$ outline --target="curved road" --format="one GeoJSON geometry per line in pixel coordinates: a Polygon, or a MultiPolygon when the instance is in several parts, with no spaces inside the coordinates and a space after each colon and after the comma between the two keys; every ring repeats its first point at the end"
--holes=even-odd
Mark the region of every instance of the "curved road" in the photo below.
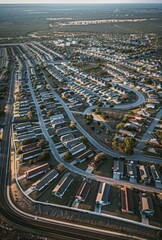
{"type": "Polygon", "coordinates": [[[98,240],[99,239],[108,239],[113,240],[122,239],[126,239],[127,235],[119,235],[110,231],[99,230],[92,228],[88,227],[82,227],[78,225],[61,222],[40,217],[36,217],[32,215],[23,212],[12,204],[10,197],[9,191],[10,181],[9,183],[10,175],[9,165],[10,151],[10,131],[12,123],[13,100],[14,98],[13,94],[14,90],[14,71],[12,70],[11,76],[11,81],[9,94],[8,101],[6,108],[5,123],[4,132],[2,142],[2,149],[0,165],[1,166],[0,171],[0,187],[1,191],[0,206],[0,211],[3,216],[11,222],[22,230],[27,228],[31,230],[36,231],[40,234],[44,233],[46,235],[50,234],[59,235],[66,237],[71,237],[75,239],[81,239],[85,240],[90,239],[98,240]],[[84,228],[84,232],[83,229],[84,228]]]}

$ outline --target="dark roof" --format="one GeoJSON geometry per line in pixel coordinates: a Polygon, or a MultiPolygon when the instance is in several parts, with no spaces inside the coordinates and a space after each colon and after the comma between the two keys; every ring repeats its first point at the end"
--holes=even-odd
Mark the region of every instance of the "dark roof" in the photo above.
{"type": "Polygon", "coordinates": [[[132,190],[128,188],[127,189],[127,195],[128,203],[128,207],[129,211],[134,211],[133,198],[132,190]]]}
{"type": "Polygon", "coordinates": [[[22,160],[27,160],[36,156],[40,155],[42,153],[42,149],[40,148],[38,149],[34,149],[33,151],[27,152],[22,154],[21,157],[24,159],[22,160]]]}
{"type": "Polygon", "coordinates": [[[67,122],[65,121],[60,121],[60,122],[53,124],[55,129],[61,128],[67,126],[67,122]]]}
{"type": "Polygon", "coordinates": [[[40,190],[50,183],[52,180],[56,178],[59,174],[54,168],[53,170],[52,170],[49,172],[34,184],[35,188],[40,191],[40,190]]]}
{"type": "Polygon", "coordinates": [[[64,134],[68,133],[72,130],[67,126],[65,127],[63,127],[56,130],[56,134],[59,136],[63,135],[64,134]]]}
{"type": "Polygon", "coordinates": [[[127,166],[127,174],[128,176],[132,176],[137,177],[137,172],[136,165],[133,163],[128,163],[127,166]]]}
{"type": "Polygon", "coordinates": [[[76,197],[83,201],[85,201],[85,200],[87,197],[91,187],[91,182],[87,182],[89,181],[84,180],[81,184],[76,194],[76,197]]]}
{"type": "Polygon", "coordinates": [[[159,170],[157,166],[158,165],[151,165],[150,167],[151,173],[154,179],[154,181],[158,180],[162,181],[162,178],[159,170]]]}
{"type": "Polygon", "coordinates": [[[21,128],[31,127],[31,123],[27,122],[23,123],[16,124],[15,128],[16,126],[16,129],[21,128]]]}
{"type": "Polygon", "coordinates": [[[46,163],[42,165],[34,168],[27,171],[26,172],[26,176],[29,177],[30,177],[38,173],[44,172],[48,170],[49,168],[50,170],[48,163],[46,163]]]}
{"type": "Polygon", "coordinates": [[[80,142],[81,141],[77,138],[75,139],[73,139],[66,142],[64,142],[64,144],[67,148],[71,147],[70,148],[74,146],[79,144],[80,142]]]}
{"type": "Polygon", "coordinates": [[[119,160],[114,160],[114,172],[119,172],[123,173],[124,171],[124,162],[119,160]]]}
{"type": "Polygon", "coordinates": [[[30,134],[21,135],[17,136],[17,140],[20,141],[26,140],[27,139],[36,138],[36,135],[34,133],[30,133],[30,134]]]}
{"type": "Polygon", "coordinates": [[[124,211],[127,212],[132,212],[134,211],[133,198],[132,190],[126,187],[123,187],[121,190],[121,209],[124,213],[124,211]]]}
{"type": "Polygon", "coordinates": [[[78,151],[86,148],[85,144],[84,143],[80,143],[76,145],[70,149],[70,152],[73,154],[78,151]]]}
{"type": "Polygon", "coordinates": [[[125,195],[125,191],[121,190],[121,195],[120,193],[121,199],[121,209],[124,209],[125,211],[126,207],[125,195]]]}
{"type": "Polygon", "coordinates": [[[79,160],[83,160],[87,158],[92,155],[93,157],[94,153],[90,150],[87,151],[80,155],[78,157],[79,160]]]}
{"type": "Polygon", "coordinates": [[[105,187],[103,194],[102,200],[106,203],[108,202],[109,195],[110,189],[110,185],[108,184],[106,184],[105,187]]]}
{"type": "Polygon", "coordinates": [[[109,184],[101,182],[99,187],[97,196],[96,201],[97,203],[101,203],[100,202],[104,204],[108,204],[109,203],[108,198],[109,198],[110,186],[109,184]]]}
{"type": "Polygon", "coordinates": [[[17,129],[17,134],[25,134],[33,132],[33,129],[30,127],[31,128],[27,128],[17,129]]]}
{"type": "Polygon", "coordinates": [[[71,140],[69,139],[74,139],[74,137],[72,133],[68,133],[68,134],[61,136],[61,141],[65,142],[66,141],[71,140]]]}
{"type": "Polygon", "coordinates": [[[32,150],[36,148],[38,143],[36,142],[33,143],[21,146],[20,149],[24,152],[28,152],[26,151],[32,150]]]}
{"type": "Polygon", "coordinates": [[[54,189],[53,192],[55,192],[59,195],[61,196],[63,195],[65,191],[73,180],[74,180],[74,176],[72,174],[68,173],[66,173],[62,178],[54,189]],[[57,188],[59,189],[56,189],[57,188]]]}

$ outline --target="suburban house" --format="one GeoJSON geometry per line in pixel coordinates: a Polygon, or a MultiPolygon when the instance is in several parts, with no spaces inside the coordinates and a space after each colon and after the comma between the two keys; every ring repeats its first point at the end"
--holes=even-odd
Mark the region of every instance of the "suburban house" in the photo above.
{"type": "Polygon", "coordinates": [[[36,149],[35,149],[32,151],[23,153],[22,155],[21,153],[21,158],[23,161],[32,159],[33,158],[38,156],[42,153],[42,149],[40,148],[36,149]]]}
{"type": "Polygon", "coordinates": [[[119,180],[123,178],[124,172],[124,162],[119,160],[114,160],[113,174],[113,178],[119,180]]]}
{"type": "Polygon", "coordinates": [[[56,179],[59,174],[55,169],[53,169],[35,183],[32,185],[35,190],[41,191],[45,186],[49,185],[49,183],[53,181],[55,179],[56,179]]]}
{"type": "Polygon", "coordinates": [[[64,127],[63,127],[56,130],[56,134],[59,136],[69,133],[71,130],[68,126],[64,127]]]}
{"type": "Polygon", "coordinates": [[[77,145],[76,145],[69,150],[72,154],[73,155],[74,155],[86,149],[86,145],[82,143],[81,143],[77,145]]]}
{"type": "Polygon", "coordinates": [[[60,137],[61,142],[66,142],[71,140],[74,139],[74,135],[71,133],[69,133],[60,137]]]}
{"type": "Polygon", "coordinates": [[[45,173],[50,170],[50,168],[48,164],[49,163],[45,163],[45,164],[39,166],[31,169],[25,172],[25,175],[27,179],[30,179],[40,174],[45,173]]]}
{"type": "Polygon", "coordinates": [[[54,123],[52,123],[52,127],[56,129],[63,127],[65,127],[67,124],[67,122],[63,120],[60,120],[60,122],[54,123]]]}
{"type": "Polygon", "coordinates": [[[91,158],[94,154],[91,150],[87,150],[87,151],[78,156],[77,159],[78,162],[82,162],[89,158],[91,158]]]}
{"type": "Polygon", "coordinates": [[[119,132],[120,134],[131,137],[135,137],[136,135],[137,134],[126,130],[120,129],[119,132]]]}
{"type": "Polygon", "coordinates": [[[150,138],[148,141],[148,142],[150,145],[159,147],[160,145],[160,143],[157,138],[150,138]]]}
{"type": "Polygon", "coordinates": [[[132,190],[124,186],[125,187],[121,188],[121,210],[122,212],[129,213],[133,214],[134,210],[133,199],[132,190]]]}
{"type": "Polygon", "coordinates": [[[158,166],[153,164],[153,165],[150,166],[150,170],[153,178],[154,179],[156,188],[158,188],[162,189],[162,177],[160,172],[158,166]]]}
{"type": "Polygon", "coordinates": [[[85,201],[89,193],[91,186],[92,188],[91,180],[88,180],[84,179],[84,180],[81,184],[76,194],[76,198],[80,201],[85,201]]]}
{"type": "Polygon", "coordinates": [[[143,193],[144,194],[140,194],[140,200],[141,210],[140,212],[148,217],[149,216],[153,216],[154,214],[154,209],[153,202],[151,196],[151,195],[143,193]]]}
{"type": "Polygon", "coordinates": [[[23,123],[20,123],[15,125],[16,130],[22,129],[31,128],[32,124],[31,126],[31,123],[27,122],[23,123]]]}
{"type": "Polygon", "coordinates": [[[27,139],[32,139],[36,138],[36,137],[35,133],[32,133],[28,134],[22,135],[15,137],[17,138],[13,140],[19,142],[22,141],[23,141],[27,139]]]}
{"type": "Polygon", "coordinates": [[[147,166],[145,165],[140,165],[139,168],[139,173],[143,184],[144,183],[145,184],[149,184],[151,180],[151,178],[149,170],[147,166]]]}
{"type": "Polygon", "coordinates": [[[65,147],[70,148],[74,147],[74,146],[79,144],[80,143],[80,139],[78,138],[77,138],[64,142],[63,143],[65,147]]]}
{"type": "Polygon", "coordinates": [[[108,201],[109,197],[110,189],[110,185],[106,183],[102,183],[104,182],[100,183],[96,199],[96,204],[102,205],[106,205],[110,204],[109,199],[108,201]]]}
{"type": "Polygon", "coordinates": [[[136,165],[133,163],[127,163],[126,167],[127,165],[127,176],[129,177],[129,181],[132,183],[137,183],[137,172],[136,165]]]}
{"type": "Polygon", "coordinates": [[[24,153],[30,151],[31,151],[37,148],[37,144],[39,143],[35,142],[33,143],[21,146],[20,147],[19,149],[24,153]]]}
{"type": "Polygon", "coordinates": [[[64,194],[70,185],[73,181],[74,180],[74,176],[70,173],[66,173],[61,179],[57,185],[55,187],[52,192],[52,194],[58,197],[62,198],[64,194]]]}
{"type": "Polygon", "coordinates": [[[49,118],[51,122],[59,119],[63,119],[64,117],[64,115],[62,114],[57,114],[59,115],[54,115],[49,117],[49,118]]]}

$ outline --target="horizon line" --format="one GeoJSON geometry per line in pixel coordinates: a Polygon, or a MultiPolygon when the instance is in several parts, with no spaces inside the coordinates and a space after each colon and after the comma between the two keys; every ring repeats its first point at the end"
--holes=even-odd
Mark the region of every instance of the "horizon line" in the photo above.
{"type": "Polygon", "coordinates": [[[119,4],[123,5],[128,4],[132,5],[132,4],[136,5],[147,4],[145,5],[156,4],[161,4],[162,6],[162,1],[161,3],[157,2],[148,3],[144,2],[136,3],[120,3],[122,2],[114,3],[103,3],[105,2],[97,3],[49,3],[51,2],[43,3],[27,3],[29,2],[21,3],[1,3],[0,1],[0,5],[48,5],[46,4],[55,5],[103,5],[101,4],[108,5],[115,5],[119,4]]]}

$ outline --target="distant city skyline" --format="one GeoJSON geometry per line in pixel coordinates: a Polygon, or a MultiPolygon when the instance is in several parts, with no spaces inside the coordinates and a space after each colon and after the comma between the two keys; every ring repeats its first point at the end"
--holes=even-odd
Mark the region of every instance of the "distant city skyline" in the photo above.
{"type": "Polygon", "coordinates": [[[118,4],[127,3],[136,3],[140,4],[145,3],[151,4],[150,3],[154,4],[155,3],[162,3],[162,0],[141,0],[143,1],[139,0],[0,0],[0,4],[29,4],[33,3],[42,4],[49,4],[47,3],[56,4],[104,4],[115,4],[120,3],[118,4]]]}

